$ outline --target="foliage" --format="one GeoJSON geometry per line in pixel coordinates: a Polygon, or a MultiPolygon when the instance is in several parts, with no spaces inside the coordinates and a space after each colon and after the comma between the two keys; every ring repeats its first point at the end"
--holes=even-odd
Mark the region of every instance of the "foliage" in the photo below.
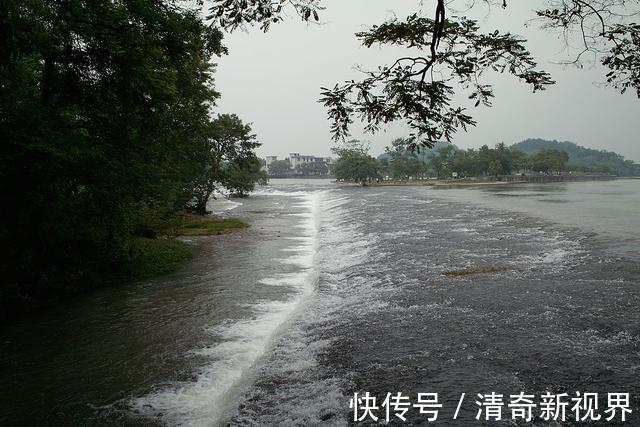
{"type": "Polygon", "coordinates": [[[291,166],[289,160],[277,160],[270,163],[268,167],[269,176],[280,177],[288,176],[291,171],[291,166]]]}
{"type": "Polygon", "coordinates": [[[131,276],[136,279],[143,279],[158,276],[176,271],[180,267],[188,260],[192,258],[192,252],[190,247],[181,241],[172,239],[159,239],[137,238],[132,241],[132,267],[131,276]]]}
{"type": "MultiPolygon", "coordinates": [[[[322,88],[321,102],[327,107],[334,138],[343,139],[349,135],[349,129],[355,116],[365,122],[367,131],[376,132],[385,124],[395,121],[405,121],[415,132],[405,141],[410,149],[422,144],[429,146],[442,139],[450,141],[455,131],[476,124],[463,103],[454,106],[453,101],[463,91],[476,107],[480,105],[490,106],[493,95],[492,86],[485,80],[488,70],[511,74],[530,85],[534,92],[554,83],[549,74],[538,69],[535,60],[525,47],[525,41],[509,33],[502,33],[498,30],[482,34],[476,21],[453,15],[454,2],[435,0],[430,18],[416,13],[402,21],[395,18],[356,34],[364,46],[383,45],[397,45],[407,48],[407,54],[375,70],[365,71],[362,81],[353,80],[327,88],[322,88]]],[[[631,87],[640,98],[640,25],[632,21],[640,12],[640,4],[636,1],[612,0],[544,0],[535,12],[543,28],[563,32],[566,46],[574,33],[582,39],[583,49],[571,63],[583,67],[582,57],[587,52],[609,69],[605,81],[623,93],[631,87]]],[[[216,0],[210,9],[211,15],[221,27],[231,31],[245,25],[259,24],[265,32],[272,23],[281,21],[287,7],[293,9],[304,21],[319,20],[320,0],[216,0]]],[[[507,0],[485,0],[466,4],[466,8],[473,8],[478,3],[508,7],[507,0]]],[[[417,3],[415,8],[423,10],[422,3],[417,3]]]]}
{"type": "Polygon", "coordinates": [[[399,156],[391,161],[389,169],[392,177],[396,179],[402,179],[415,178],[413,179],[423,178],[427,170],[425,163],[413,157],[399,156]]]}
{"type": "Polygon", "coordinates": [[[500,161],[496,159],[489,163],[488,172],[492,175],[496,177],[497,177],[503,174],[504,172],[502,165],[500,161]]]}
{"type": "Polygon", "coordinates": [[[446,176],[450,176],[450,167],[455,151],[454,146],[446,146],[442,148],[431,154],[428,158],[432,167],[435,171],[437,179],[446,176]]]}
{"type": "Polygon", "coordinates": [[[557,172],[566,170],[566,168],[569,157],[566,152],[554,149],[543,149],[529,157],[529,165],[534,171],[545,172],[557,172]]]}
{"type": "Polygon", "coordinates": [[[365,130],[372,133],[378,131],[381,125],[394,121],[404,120],[415,133],[407,142],[411,148],[419,143],[429,146],[442,139],[450,141],[457,128],[465,129],[475,123],[462,106],[452,106],[452,99],[456,93],[453,83],[467,90],[467,96],[474,101],[476,106],[483,104],[489,107],[493,94],[491,85],[482,80],[488,70],[511,73],[532,86],[534,91],[541,90],[553,83],[548,74],[537,69],[535,62],[518,37],[508,33],[502,34],[497,31],[480,35],[478,23],[463,17],[444,18],[444,1],[438,1],[439,9],[434,20],[414,14],[402,22],[395,19],[357,34],[364,46],[369,47],[380,44],[399,45],[407,48],[409,53],[392,64],[367,73],[362,81],[350,81],[331,89],[323,88],[321,101],[328,108],[334,138],[339,139],[348,135],[353,116],[357,116],[367,124],[365,130]]]}
{"type": "Polygon", "coordinates": [[[289,6],[305,21],[313,20],[319,21],[318,11],[323,9],[316,0],[213,0],[210,9],[209,19],[216,20],[219,26],[230,31],[249,25],[259,24],[261,29],[266,32],[270,27],[271,24],[280,22],[283,18],[285,6],[289,6]]]}
{"type": "Polygon", "coordinates": [[[484,145],[478,149],[460,149],[450,144],[438,143],[439,149],[422,149],[412,152],[404,148],[403,139],[394,141],[379,158],[380,167],[384,170],[385,163],[391,177],[400,178],[413,175],[399,171],[406,163],[406,159],[418,159],[423,161],[427,167],[437,178],[447,178],[455,171],[459,177],[473,177],[509,175],[527,172],[542,172],[609,173],[621,176],[640,176],[640,166],[618,154],[609,151],[588,149],[569,142],[562,142],[531,139],[509,146],[502,143],[496,144],[494,148],[484,145]],[[393,170],[393,164],[399,159],[403,159],[396,163],[396,171],[393,170]],[[425,152],[430,154],[424,158],[425,152]]]}
{"type": "Polygon", "coordinates": [[[341,147],[337,147],[331,150],[338,156],[334,169],[334,173],[337,179],[341,181],[349,181],[358,183],[365,185],[373,180],[380,178],[380,166],[379,162],[368,154],[368,148],[358,140],[351,140],[341,147]]]}
{"type": "Polygon", "coordinates": [[[510,175],[526,169],[528,160],[525,153],[515,147],[508,147],[503,143],[499,143],[493,148],[484,145],[478,149],[459,150],[454,153],[449,165],[451,170],[457,172],[460,177],[473,177],[491,175],[496,177],[503,174],[510,175]]]}
{"type": "Polygon", "coordinates": [[[240,157],[225,165],[222,175],[222,183],[235,197],[247,197],[250,192],[254,190],[256,184],[266,185],[268,180],[268,174],[262,169],[262,165],[259,159],[253,154],[248,154],[244,157],[240,157]]]}
{"type": "Polygon", "coordinates": [[[203,176],[218,166],[211,158],[211,147],[223,127],[219,119],[212,121],[209,113],[219,94],[213,89],[211,58],[225,53],[221,31],[204,23],[199,10],[177,0],[109,2],[6,0],[0,9],[0,175],[3,208],[0,213],[0,237],[7,251],[0,264],[3,281],[1,306],[12,305],[5,290],[34,305],[59,293],[73,292],[110,282],[125,281],[132,273],[138,250],[133,236],[154,237],[157,230],[174,221],[199,189],[203,176]]]}
{"type": "Polygon", "coordinates": [[[190,205],[191,210],[200,214],[207,214],[206,205],[216,187],[226,183],[232,186],[231,191],[242,186],[244,192],[252,191],[255,182],[262,179],[262,176],[255,180],[251,173],[239,173],[244,168],[253,167],[250,163],[257,159],[254,150],[261,145],[257,140],[256,135],[252,133],[251,126],[244,123],[236,114],[221,114],[209,124],[207,137],[204,141],[205,145],[205,165],[194,186],[193,199],[190,205]],[[243,185],[240,181],[245,178],[249,180],[243,185]],[[236,172],[229,172],[229,167],[236,172]]]}
{"type": "Polygon", "coordinates": [[[328,174],[329,170],[325,162],[309,162],[308,163],[304,163],[297,165],[297,170],[306,176],[320,176],[328,174]]]}
{"type": "Polygon", "coordinates": [[[567,141],[563,142],[538,139],[528,139],[512,146],[519,149],[528,154],[534,154],[539,151],[545,149],[554,149],[564,151],[569,155],[568,170],[584,173],[609,173],[620,176],[640,176],[640,165],[630,160],[625,160],[624,157],[616,153],[604,150],[589,149],[567,141]]]}
{"type": "Polygon", "coordinates": [[[631,21],[640,15],[640,5],[637,1],[611,0],[548,0],[545,8],[535,11],[546,29],[551,29],[563,32],[566,36],[572,33],[580,34],[582,49],[570,63],[582,67],[585,55],[594,59],[587,62],[599,60],[609,71],[606,75],[606,81],[610,85],[624,93],[629,89],[635,90],[637,96],[640,97],[640,24],[631,21]]]}

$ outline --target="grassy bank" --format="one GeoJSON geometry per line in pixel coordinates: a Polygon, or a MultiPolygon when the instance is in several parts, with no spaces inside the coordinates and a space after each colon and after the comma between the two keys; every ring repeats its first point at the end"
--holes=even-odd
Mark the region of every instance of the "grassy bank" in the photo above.
{"type": "Polygon", "coordinates": [[[193,257],[193,246],[175,237],[184,236],[197,236],[216,235],[247,227],[249,225],[237,219],[222,219],[192,215],[185,215],[159,229],[155,238],[132,237],[120,258],[112,260],[108,268],[95,271],[88,269],[81,271],[64,270],[37,277],[39,281],[33,280],[23,283],[6,279],[0,286],[0,324],[9,319],[14,319],[38,313],[42,310],[100,287],[115,286],[135,281],[157,277],[177,271],[193,257]]]}
{"type": "Polygon", "coordinates": [[[184,265],[193,256],[192,247],[183,241],[174,238],[178,236],[204,236],[224,234],[239,229],[247,228],[248,224],[236,218],[222,219],[188,214],[184,216],[180,222],[169,229],[163,231],[162,235],[154,239],[146,238],[135,238],[132,243],[131,272],[132,278],[137,280],[156,277],[176,271],[184,265]]]}
{"type": "Polygon", "coordinates": [[[135,238],[132,243],[131,270],[131,274],[132,278],[137,280],[150,278],[159,276],[173,272],[179,269],[188,260],[192,258],[192,250],[190,246],[178,240],[167,238],[158,238],[154,239],[142,238],[135,238]]]}

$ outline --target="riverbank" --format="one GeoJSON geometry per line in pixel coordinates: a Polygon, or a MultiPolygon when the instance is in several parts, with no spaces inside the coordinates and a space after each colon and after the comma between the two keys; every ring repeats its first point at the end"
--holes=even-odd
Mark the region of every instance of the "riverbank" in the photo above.
{"type": "Polygon", "coordinates": [[[407,180],[390,180],[370,183],[369,185],[374,187],[417,186],[454,187],[498,186],[513,184],[518,184],[535,183],[539,184],[561,182],[606,181],[620,179],[638,179],[638,177],[621,177],[601,175],[585,176],[558,175],[540,176],[515,176],[502,176],[499,180],[487,178],[485,179],[466,178],[456,179],[429,179],[407,180]]]}
{"type": "Polygon", "coordinates": [[[228,233],[249,227],[247,223],[235,218],[223,218],[185,214],[170,224],[166,224],[153,233],[153,237],[143,237],[137,236],[131,238],[126,256],[114,263],[113,270],[72,282],[51,277],[45,290],[37,287],[22,287],[6,282],[0,289],[0,319],[4,321],[13,320],[34,315],[66,301],[99,288],[123,285],[155,278],[179,271],[193,256],[193,244],[184,241],[181,237],[213,236],[228,233]]]}
{"type": "Polygon", "coordinates": [[[211,236],[228,233],[249,227],[247,223],[235,218],[228,218],[224,219],[215,217],[185,214],[179,223],[175,226],[165,230],[163,234],[154,239],[146,238],[137,238],[132,241],[133,262],[131,262],[132,272],[131,277],[136,280],[149,279],[174,272],[181,268],[185,263],[193,257],[192,245],[184,242],[179,237],[211,236]]]}
{"type": "Polygon", "coordinates": [[[368,185],[377,187],[414,186],[458,186],[462,187],[479,186],[484,186],[503,185],[508,184],[508,182],[502,181],[471,180],[439,180],[428,179],[424,180],[393,181],[374,182],[368,185]]]}
{"type": "MultiPolygon", "coordinates": [[[[131,286],[114,286],[96,290],[42,312],[38,317],[15,322],[0,331],[0,395],[7,404],[0,406],[0,424],[119,425],[218,425],[215,415],[235,406],[234,391],[248,381],[254,365],[270,352],[272,338],[283,332],[315,288],[314,260],[307,256],[315,252],[315,211],[325,205],[319,196],[298,192],[265,196],[272,188],[261,188],[255,194],[233,207],[233,215],[246,221],[250,227],[209,237],[190,237],[177,239],[192,244],[194,257],[175,273],[139,282],[131,286]]],[[[227,217],[231,207],[221,198],[210,203],[208,209],[227,217]]]]}

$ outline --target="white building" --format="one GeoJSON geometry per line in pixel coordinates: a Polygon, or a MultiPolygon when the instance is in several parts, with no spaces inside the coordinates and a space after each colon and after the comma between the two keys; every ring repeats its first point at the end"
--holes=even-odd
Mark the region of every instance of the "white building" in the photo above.
{"type": "Polygon", "coordinates": [[[267,167],[273,162],[278,160],[278,157],[276,156],[266,156],[265,161],[267,167]]]}
{"type": "Polygon", "coordinates": [[[298,165],[301,165],[307,163],[324,163],[328,165],[332,163],[332,159],[329,157],[318,157],[310,155],[302,155],[299,153],[290,153],[289,160],[292,168],[296,169],[298,165]]]}

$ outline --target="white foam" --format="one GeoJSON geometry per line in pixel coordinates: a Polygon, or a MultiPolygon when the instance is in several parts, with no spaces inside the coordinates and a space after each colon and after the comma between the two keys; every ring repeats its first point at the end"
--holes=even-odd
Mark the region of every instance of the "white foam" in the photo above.
{"type": "Polygon", "coordinates": [[[242,205],[242,203],[234,200],[230,200],[228,195],[223,192],[217,189],[214,193],[212,198],[210,198],[207,204],[207,209],[211,211],[214,214],[222,214],[226,212],[234,209],[242,205]]]}
{"type": "Polygon", "coordinates": [[[221,423],[233,408],[233,404],[251,379],[256,363],[269,349],[273,341],[296,315],[314,289],[317,282],[318,274],[314,259],[317,252],[318,210],[321,192],[297,194],[304,199],[302,207],[308,210],[302,221],[307,232],[297,238],[299,255],[281,260],[281,262],[291,262],[301,267],[298,273],[268,277],[261,280],[262,285],[287,286],[295,291],[289,300],[260,302],[250,306],[254,314],[253,318],[245,319],[210,330],[222,340],[214,346],[194,350],[195,354],[209,358],[209,363],[202,367],[195,381],[181,382],[132,400],[130,404],[132,411],[143,416],[157,418],[170,425],[212,426],[221,423]]]}
{"type": "Polygon", "coordinates": [[[164,422],[173,425],[215,425],[228,409],[229,399],[234,395],[233,390],[248,375],[248,370],[265,350],[276,331],[287,319],[296,306],[296,301],[263,303],[252,307],[259,314],[255,319],[239,321],[217,332],[225,341],[215,346],[195,350],[194,353],[211,359],[211,363],[201,369],[196,381],[179,384],[133,401],[132,407],[136,413],[153,417],[160,416],[164,422]]]}
{"type": "Polygon", "coordinates": [[[465,227],[459,227],[451,229],[451,231],[465,233],[472,233],[477,234],[477,230],[473,228],[465,227]]]}

